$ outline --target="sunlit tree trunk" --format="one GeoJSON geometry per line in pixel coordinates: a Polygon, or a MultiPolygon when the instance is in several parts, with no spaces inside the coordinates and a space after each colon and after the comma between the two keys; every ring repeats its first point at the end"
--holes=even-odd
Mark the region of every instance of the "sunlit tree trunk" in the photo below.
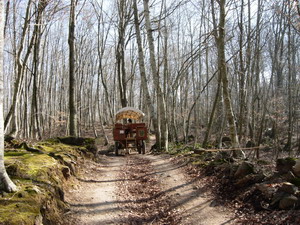
{"type": "Polygon", "coordinates": [[[134,20],[136,33],[136,37],[138,48],[138,52],[139,66],[141,79],[142,87],[144,91],[146,99],[147,106],[149,107],[150,115],[150,117],[153,123],[154,129],[156,132],[156,140],[159,140],[160,137],[158,131],[158,126],[155,109],[153,103],[152,103],[147,80],[146,76],[146,72],[144,58],[144,54],[142,44],[141,34],[139,24],[139,20],[138,13],[137,4],[136,0],[133,1],[134,16],[134,20]]]}
{"type": "Polygon", "coordinates": [[[4,117],[3,113],[4,97],[4,92],[3,90],[4,86],[3,82],[4,78],[3,73],[3,57],[4,35],[4,1],[2,0],[0,2],[0,190],[3,190],[9,192],[13,192],[17,190],[16,186],[9,177],[6,171],[4,164],[4,117]]]}
{"type": "Polygon", "coordinates": [[[26,33],[27,33],[30,21],[30,9],[32,1],[30,0],[29,0],[27,4],[27,5],[24,22],[22,29],[21,40],[20,40],[18,49],[16,53],[15,59],[16,67],[16,76],[14,84],[14,89],[12,102],[9,110],[8,113],[5,118],[4,125],[5,132],[9,131],[8,130],[9,125],[11,125],[11,129],[10,134],[12,136],[16,136],[18,132],[16,122],[16,108],[20,95],[20,91],[26,63],[29,57],[33,43],[33,35],[32,37],[26,53],[24,59],[21,59],[21,55],[22,56],[25,43],[26,33]]]}
{"type": "Polygon", "coordinates": [[[158,107],[159,115],[161,122],[161,126],[159,131],[161,135],[159,136],[161,137],[158,143],[160,148],[164,148],[166,151],[168,147],[168,137],[165,136],[167,135],[166,128],[166,116],[165,112],[166,108],[165,105],[165,101],[160,85],[160,81],[155,58],[155,53],[154,42],[151,25],[150,19],[150,15],[149,6],[148,4],[149,0],[145,0],[143,1],[144,5],[145,23],[146,26],[148,43],[149,47],[150,55],[150,61],[151,71],[154,83],[156,90],[158,102],[158,107]]]}
{"type": "Polygon", "coordinates": [[[38,78],[40,71],[39,72],[40,56],[40,47],[42,32],[42,16],[43,12],[47,5],[47,1],[43,0],[40,0],[38,4],[37,14],[35,22],[35,27],[34,36],[35,34],[34,40],[35,38],[33,49],[33,74],[32,72],[33,80],[33,88],[31,108],[31,137],[34,138],[37,136],[39,140],[40,139],[42,138],[39,119],[38,100],[38,78]]]}
{"type": "MultiPolygon", "coordinates": [[[[239,142],[232,106],[231,99],[229,91],[229,84],[227,72],[227,65],[225,57],[225,22],[226,12],[225,10],[226,0],[220,0],[219,2],[218,0],[219,8],[219,23],[217,27],[216,23],[215,19],[214,19],[214,33],[217,46],[218,54],[218,67],[221,78],[222,83],[222,87],[224,102],[226,112],[226,116],[228,121],[230,133],[232,141],[233,146],[234,148],[238,148],[239,146],[239,142]]],[[[212,0],[212,9],[215,9],[214,8],[214,1],[212,0]]],[[[213,19],[214,17],[215,18],[214,12],[214,10],[212,11],[213,15],[213,19]]]]}
{"type": "Polygon", "coordinates": [[[119,18],[118,27],[118,40],[116,52],[116,58],[117,70],[119,89],[120,99],[122,107],[126,107],[128,103],[127,94],[127,82],[125,64],[125,42],[126,28],[128,23],[127,6],[127,2],[124,0],[119,0],[117,4],[118,4],[118,14],[119,18]]]}
{"type": "Polygon", "coordinates": [[[75,102],[75,89],[76,85],[75,76],[75,14],[76,0],[71,0],[69,24],[69,35],[68,39],[69,49],[69,135],[72,136],[77,136],[77,112],[75,102]]]}

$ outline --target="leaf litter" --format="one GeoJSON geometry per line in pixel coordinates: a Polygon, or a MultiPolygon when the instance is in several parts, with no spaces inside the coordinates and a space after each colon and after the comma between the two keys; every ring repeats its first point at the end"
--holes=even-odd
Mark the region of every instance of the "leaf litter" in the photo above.
{"type": "Polygon", "coordinates": [[[125,204],[122,204],[124,215],[121,221],[124,224],[168,224],[173,225],[180,223],[180,218],[177,213],[176,209],[172,208],[172,202],[169,196],[165,194],[161,188],[157,175],[156,175],[149,159],[137,157],[127,157],[127,163],[121,171],[120,178],[121,181],[118,184],[118,190],[119,196],[125,204]]]}

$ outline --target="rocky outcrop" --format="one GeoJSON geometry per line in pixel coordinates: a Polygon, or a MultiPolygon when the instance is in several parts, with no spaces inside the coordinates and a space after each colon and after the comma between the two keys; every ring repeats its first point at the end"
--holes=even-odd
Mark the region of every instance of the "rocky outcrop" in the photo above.
{"type": "Polygon", "coordinates": [[[300,161],[290,157],[276,160],[276,168],[271,170],[266,170],[266,168],[273,168],[273,164],[267,161],[263,164],[259,163],[255,164],[249,161],[245,161],[238,163],[235,161],[231,162],[223,160],[224,156],[218,152],[210,165],[210,171],[213,168],[214,173],[207,173],[210,174],[215,174],[216,178],[223,179],[219,182],[226,185],[232,185],[231,189],[238,193],[243,193],[243,189],[247,190],[245,192],[248,197],[246,201],[253,203],[254,201],[253,208],[257,207],[261,209],[266,209],[270,210],[277,209],[283,210],[298,209],[300,208],[300,193],[299,189],[300,185],[300,161]]]}
{"type": "Polygon", "coordinates": [[[256,189],[260,191],[265,199],[270,199],[270,204],[269,204],[271,208],[278,208],[284,210],[286,210],[294,208],[298,206],[299,204],[299,200],[297,196],[298,192],[298,187],[297,187],[291,183],[287,182],[284,182],[280,183],[264,183],[258,184],[256,185],[256,189]]]}

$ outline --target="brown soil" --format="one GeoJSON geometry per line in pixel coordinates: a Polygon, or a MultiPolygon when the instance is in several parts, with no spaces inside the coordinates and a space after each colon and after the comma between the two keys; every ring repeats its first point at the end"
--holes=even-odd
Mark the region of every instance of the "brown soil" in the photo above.
{"type": "Polygon", "coordinates": [[[70,211],[65,216],[65,224],[75,225],[110,224],[119,224],[119,219],[121,215],[121,210],[120,206],[121,202],[116,195],[117,191],[117,184],[119,177],[121,167],[123,166],[125,162],[123,157],[111,157],[101,156],[101,160],[97,163],[93,161],[86,161],[83,166],[82,172],[78,178],[77,176],[77,184],[65,194],[65,199],[70,205],[70,211]]]}
{"type": "Polygon", "coordinates": [[[71,206],[70,210],[65,216],[65,224],[144,224],[207,224],[211,225],[216,224],[232,224],[233,213],[221,207],[212,198],[209,191],[210,187],[194,176],[189,175],[190,168],[185,163],[174,160],[170,156],[164,155],[139,155],[134,152],[129,155],[116,157],[112,155],[108,156],[100,156],[101,160],[97,163],[88,160],[84,165],[83,171],[78,178],[78,184],[68,191],[65,195],[67,201],[71,206]]]}

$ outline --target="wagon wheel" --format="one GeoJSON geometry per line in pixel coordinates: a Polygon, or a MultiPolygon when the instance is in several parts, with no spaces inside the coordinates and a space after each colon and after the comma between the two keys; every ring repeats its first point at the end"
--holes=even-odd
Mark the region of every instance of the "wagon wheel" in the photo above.
{"type": "Polygon", "coordinates": [[[145,146],[145,141],[142,141],[142,147],[141,145],[142,154],[145,154],[146,144],[145,146]]]}
{"type": "Polygon", "coordinates": [[[115,150],[115,155],[118,156],[118,149],[119,151],[118,146],[118,142],[115,142],[114,148],[115,150]]]}

